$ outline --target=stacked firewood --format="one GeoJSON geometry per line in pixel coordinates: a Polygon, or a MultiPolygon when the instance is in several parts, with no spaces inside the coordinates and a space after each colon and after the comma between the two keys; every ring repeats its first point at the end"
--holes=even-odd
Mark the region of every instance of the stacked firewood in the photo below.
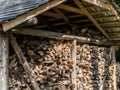
{"type": "Polygon", "coordinates": [[[107,90],[113,90],[113,79],[112,74],[113,76],[113,71],[111,72],[109,72],[108,63],[109,65],[109,59],[105,59],[109,57],[109,49],[104,47],[92,46],[85,44],[83,45],[78,45],[77,48],[77,82],[78,90],[81,88],[81,90],[104,90],[102,89],[107,88],[107,90]]]}
{"type": "MultiPolygon", "coordinates": [[[[58,40],[45,38],[36,38],[32,39],[32,38],[28,36],[23,39],[18,39],[18,43],[22,50],[31,68],[32,72],[32,76],[37,82],[38,83],[41,90],[69,90],[74,87],[73,86],[71,78],[71,73],[73,72],[74,60],[71,60],[71,41],[58,40]]],[[[76,65],[76,77],[77,86],[78,90],[103,90],[103,88],[107,88],[107,90],[113,90],[113,82],[112,84],[113,78],[113,67],[109,67],[109,60],[110,62],[109,54],[110,50],[106,47],[97,46],[86,44],[79,44],[78,42],[77,49],[76,60],[77,58],[76,65]]],[[[9,89],[12,90],[33,90],[31,83],[28,76],[24,70],[18,59],[16,55],[15,54],[10,56],[9,65],[9,89]]]]}
{"type": "MultiPolygon", "coordinates": [[[[41,89],[42,90],[59,90],[60,88],[64,88],[64,90],[68,88],[70,88],[71,82],[71,75],[73,62],[71,59],[71,45],[69,42],[65,41],[61,41],[46,39],[44,41],[42,38],[40,42],[40,40],[34,41],[26,41],[26,40],[18,42],[21,44],[19,44],[31,68],[34,79],[38,82],[39,86],[41,89]]],[[[27,75],[20,64],[18,59],[14,54],[12,58],[10,61],[9,67],[10,73],[10,87],[16,89],[16,88],[22,90],[31,90],[31,84],[29,79],[27,75]]]]}
{"type": "Polygon", "coordinates": [[[97,30],[98,29],[86,27],[82,28],[78,28],[80,27],[78,26],[74,24],[75,25],[70,25],[73,27],[71,28],[65,29],[65,28],[58,30],[53,30],[54,32],[58,32],[67,34],[80,36],[84,37],[95,38],[93,39],[98,39],[102,40],[106,38],[101,34],[102,33],[97,30]]]}

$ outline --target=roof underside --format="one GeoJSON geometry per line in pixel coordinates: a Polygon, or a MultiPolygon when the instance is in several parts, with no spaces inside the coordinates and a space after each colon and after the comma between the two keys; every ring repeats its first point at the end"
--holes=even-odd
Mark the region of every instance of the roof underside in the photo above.
{"type": "Polygon", "coordinates": [[[52,29],[51,30],[57,29],[60,30],[64,28],[71,27],[73,26],[71,25],[76,25],[81,29],[85,27],[88,27],[93,28],[100,31],[107,39],[112,40],[120,40],[120,24],[119,7],[119,3],[118,6],[115,2],[111,2],[113,3],[104,0],[96,0],[98,1],[99,1],[101,5],[97,5],[99,4],[93,1],[97,1],[95,0],[67,0],[66,2],[55,7],[41,14],[36,17],[38,19],[37,24],[35,22],[35,25],[31,24],[25,24],[25,23],[19,26],[26,27],[41,29],[46,30],[52,29]],[[101,6],[102,5],[104,6],[101,6]]]}

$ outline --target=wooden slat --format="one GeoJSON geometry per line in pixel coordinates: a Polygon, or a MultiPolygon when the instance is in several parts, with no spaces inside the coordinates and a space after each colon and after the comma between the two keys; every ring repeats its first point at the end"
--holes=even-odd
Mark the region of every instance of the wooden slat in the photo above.
{"type": "Polygon", "coordinates": [[[33,10],[29,11],[29,12],[19,16],[16,18],[7,22],[2,23],[3,30],[6,31],[24,22],[30,19],[31,18],[36,16],[54,7],[66,1],[67,0],[51,0],[51,1],[33,10]]]}
{"type": "Polygon", "coordinates": [[[54,12],[49,11],[45,11],[47,12],[42,13],[42,15],[52,17],[61,19],[62,17],[58,14],[54,12]]]}
{"type": "Polygon", "coordinates": [[[115,51],[114,46],[113,46],[109,49],[111,49],[111,66],[113,66],[113,85],[114,89],[112,90],[117,90],[117,83],[116,78],[117,80],[116,75],[117,77],[116,72],[116,64],[115,51]]]}
{"type": "Polygon", "coordinates": [[[76,40],[73,40],[72,45],[71,52],[71,56],[74,63],[73,66],[73,70],[71,76],[72,81],[71,79],[72,83],[72,87],[73,85],[72,90],[77,90],[77,84],[76,80],[77,82],[76,77],[76,53],[77,55],[76,51],[77,47],[76,49],[76,40]]]}
{"type": "Polygon", "coordinates": [[[108,24],[106,25],[116,24],[120,24],[120,21],[115,21],[111,22],[105,22],[101,23],[101,25],[105,25],[108,24]]]}
{"type": "Polygon", "coordinates": [[[82,14],[84,14],[83,10],[81,10],[81,9],[70,6],[69,5],[61,4],[62,5],[58,5],[57,8],[58,8],[68,11],[75,13],[82,14]]]}
{"type": "Polygon", "coordinates": [[[120,26],[115,26],[113,27],[103,28],[106,30],[113,30],[113,28],[115,32],[115,29],[120,29],[120,26]]]}
{"type": "Polygon", "coordinates": [[[8,37],[6,33],[3,33],[1,30],[0,35],[0,90],[8,90],[9,85],[7,84],[9,83],[8,78],[8,60],[9,48],[8,37]]]}
{"type": "Polygon", "coordinates": [[[9,34],[10,40],[10,42],[16,53],[20,61],[20,62],[22,65],[24,69],[28,75],[34,89],[35,90],[40,90],[38,83],[35,81],[32,75],[33,75],[30,67],[21,49],[18,45],[16,40],[14,36],[11,34],[9,34]]]}
{"type": "Polygon", "coordinates": [[[93,17],[86,9],[81,3],[79,0],[73,0],[79,8],[83,9],[84,11],[84,12],[91,21],[92,22],[94,23],[96,27],[100,30],[105,37],[108,37],[106,38],[110,40],[110,38],[106,32],[104,30],[93,17]]]}
{"type": "Polygon", "coordinates": [[[82,1],[95,5],[104,9],[110,10],[109,6],[106,4],[98,0],[82,0],[82,1]]]}
{"type": "Polygon", "coordinates": [[[17,29],[13,29],[12,31],[17,34],[22,34],[36,36],[45,37],[58,39],[71,40],[77,40],[79,42],[85,43],[89,43],[99,45],[105,45],[107,46],[112,45],[117,43],[113,43],[112,41],[112,43],[108,41],[103,40],[99,40],[85,37],[81,37],[72,35],[67,35],[62,33],[58,33],[44,30],[33,29],[27,28],[19,29],[21,28],[17,29]]]}

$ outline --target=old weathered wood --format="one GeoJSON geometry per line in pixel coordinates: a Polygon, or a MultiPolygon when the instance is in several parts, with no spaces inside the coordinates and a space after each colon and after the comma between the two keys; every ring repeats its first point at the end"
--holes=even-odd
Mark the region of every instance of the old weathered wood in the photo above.
{"type": "Polygon", "coordinates": [[[73,0],[79,8],[83,9],[84,11],[84,12],[91,21],[91,23],[92,21],[94,25],[95,23],[95,25],[101,32],[106,38],[110,40],[110,37],[109,36],[104,30],[98,23],[94,18],[87,10],[81,3],[79,0],[73,0]]]}
{"type": "Polygon", "coordinates": [[[91,38],[83,37],[76,36],[72,35],[68,35],[61,33],[52,32],[50,31],[41,30],[26,28],[22,29],[13,29],[12,31],[17,34],[22,34],[26,35],[39,36],[51,38],[61,39],[70,40],[74,40],[74,39],[78,41],[79,42],[87,43],[99,45],[104,45],[109,46],[114,45],[118,42],[114,43],[109,41],[103,40],[99,40],[91,38]]]}
{"type": "Polygon", "coordinates": [[[90,3],[97,6],[105,9],[110,10],[109,6],[103,2],[98,0],[82,0],[88,3],[90,3]]]}
{"type": "Polygon", "coordinates": [[[72,80],[72,90],[77,90],[77,86],[76,77],[76,40],[73,40],[72,45],[71,53],[71,57],[74,63],[73,66],[73,70],[71,78],[72,80]]]}
{"type": "Polygon", "coordinates": [[[113,82],[114,90],[117,90],[117,83],[116,78],[117,80],[116,75],[116,64],[115,51],[114,46],[112,46],[111,49],[111,64],[113,67],[113,79],[114,81],[113,82]]]}
{"type": "Polygon", "coordinates": [[[8,90],[8,53],[9,55],[8,51],[9,53],[8,46],[9,48],[8,42],[8,38],[6,33],[0,32],[0,90],[8,90]]]}
{"type": "Polygon", "coordinates": [[[36,9],[32,10],[25,14],[21,15],[14,19],[7,22],[3,22],[2,25],[4,31],[6,31],[24,22],[42,13],[60,4],[66,1],[67,0],[53,0],[49,2],[48,3],[41,6],[36,9]]]}
{"type": "Polygon", "coordinates": [[[29,76],[29,78],[31,81],[32,85],[34,89],[35,90],[40,90],[39,86],[35,80],[34,79],[32,75],[32,72],[30,67],[21,49],[18,45],[15,39],[15,37],[11,34],[9,34],[10,40],[10,42],[16,53],[20,61],[20,62],[22,65],[24,69],[29,76]]]}

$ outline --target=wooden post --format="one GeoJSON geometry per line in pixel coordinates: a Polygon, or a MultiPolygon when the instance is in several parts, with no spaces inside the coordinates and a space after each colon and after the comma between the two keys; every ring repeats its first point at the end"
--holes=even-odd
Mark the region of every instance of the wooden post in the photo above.
{"type": "Polygon", "coordinates": [[[116,64],[115,51],[114,46],[112,46],[111,49],[111,64],[113,67],[113,83],[114,89],[112,90],[117,90],[117,86],[116,75],[116,64]]]}
{"type": "Polygon", "coordinates": [[[8,50],[9,52],[8,48],[9,44],[8,46],[8,38],[6,33],[3,33],[1,30],[0,35],[0,90],[8,90],[8,50]]]}
{"type": "Polygon", "coordinates": [[[28,75],[34,89],[35,90],[40,90],[38,83],[36,82],[32,76],[32,72],[30,67],[21,49],[18,45],[15,38],[12,34],[9,34],[10,38],[10,42],[16,53],[20,61],[20,62],[22,65],[24,69],[28,75]]]}
{"type": "Polygon", "coordinates": [[[77,90],[76,75],[76,40],[73,40],[72,45],[71,53],[72,59],[74,63],[73,66],[73,70],[71,78],[72,76],[72,83],[73,87],[72,85],[72,90],[77,90]]]}

